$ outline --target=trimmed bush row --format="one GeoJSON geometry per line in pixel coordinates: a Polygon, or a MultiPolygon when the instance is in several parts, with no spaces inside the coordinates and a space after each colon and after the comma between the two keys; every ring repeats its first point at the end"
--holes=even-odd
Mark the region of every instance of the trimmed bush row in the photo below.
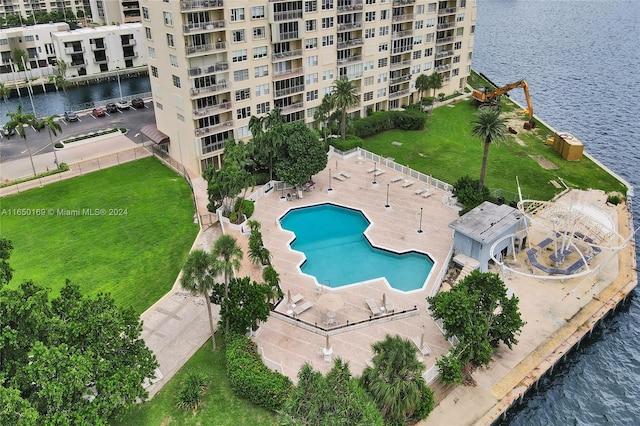
{"type": "Polygon", "coordinates": [[[112,128],[110,129],[104,130],[80,136],[62,140],[56,144],[56,148],[61,148],[64,146],[58,146],[60,143],[67,144],[74,142],[91,138],[120,131],[120,129],[116,128],[112,128]]]}
{"type": "Polygon", "coordinates": [[[414,110],[406,110],[402,111],[379,111],[374,113],[369,116],[353,121],[353,128],[356,135],[361,138],[365,138],[390,129],[399,128],[403,130],[420,130],[424,129],[426,114],[422,112],[414,110]]]}
{"type": "Polygon", "coordinates": [[[244,336],[229,334],[226,337],[226,367],[233,391],[239,396],[248,400],[264,408],[275,412],[280,409],[291,392],[292,384],[289,378],[266,367],[257,351],[256,344],[244,336]]]}

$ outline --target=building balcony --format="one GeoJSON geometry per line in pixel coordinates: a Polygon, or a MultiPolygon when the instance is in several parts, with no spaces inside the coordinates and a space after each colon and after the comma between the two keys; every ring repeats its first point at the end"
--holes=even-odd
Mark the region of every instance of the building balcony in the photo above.
{"type": "Polygon", "coordinates": [[[195,135],[199,137],[212,134],[220,133],[227,130],[233,126],[233,120],[229,120],[224,122],[209,126],[195,129],[195,135]]]}
{"type": "Polygon", "coordinates": [[[449,29],[455,27],[455,22],[448,22],[446,23],[439,23],[437,24],[437,28],[438,30],[442,30],[449,29]]]}
{"type": "Polygon", "coordinates": [[[294,94],[303,92],[305,87],[303,83],[302,85],[298,85],[293,87],[284,88],[284,89],[275,90],[274,94],[274,98],[280,98],[285,96],[289,96],[294,94]]]}
{"type": "Polygon", "coordinates": [[[342,42],[338,42],[337,45],[337,49],[343,49],[350,48],[358,46],[360,46],[364,43],[362,38],[355,38],[357,39],[353,39],[342,42]]]}
{"type": "Polygon", "coordinates": [[[398,62],[392,62],[390,65],[390,69],[396,69],[409,67],[411,64],[411,60],[407,59],[409,60],[405,60],[398,62]]]}
{"type": "Polygon", "coordinates": [[[392,51],[392,55],[395,55],[410,51],[414,50],[413,49],[413,45],[412,44],[410,45],[406,45],[399,47],[393,48],[392,51]]]}
{"type": "Polygon", "coordinates": [[[398,84],[409,81],[411,79],[411,75],[409,74],[405,75],[403,75],[398,77],[392,78],[388,81],[390,81],[390,85],[398,84]]]}
{"type": "Polygon", "coordinates": [[[414,33],[414,30],[413,30],[409,29],[411,30],[397,31],[392,33],[392,39],[398,39],[408,37],[412,37],[414,33]]]}
{"type": "Polygon", "coordinates": [[[451,43],[454,41],[454,37],[445,37],[441,38],[437,38],[436,41],[436,45],[443,44],[451,43]]]}
{"type": "Polygon", "coordinates": [[[409,89],[405,89],[403,90],[402,90],[392,93],[389,94],[389,99],[395,99],[403,96],[407,96],[410,92],[410,90],[409,89]]]}
{"type": "Polygon", "coordinates": [[[228,47],[228,43],[226,42],[220,42],[208,44],[194,46],[190,46],[186,47],[186,55],[198,55],[207,54],[211,52],[221,51],[225,51],[228,47]]]}
{"type": "Polygon", "coordinates": [[[297,57],[301,57],[303,54],[303,50],[301,49],[297,49],[295,50],[288,51],[284,52],[274,53],[271,56],[272,61],[276,61],[289,59],[297,57]]]}
{"type": "Polygon", "coordinates": [[[453,50],[447,50],[449,51],[444,51],[436,53],[435,55],[435,59],[441,59],[453,56],[454,53],[453,50]]]}
{"type": "Polygon", "coordinates": [[[223,72],[229,69],[229,62],[220,62],[209,66],[188,68],[188,73],[190,77],[196,77],[214,74],[219,72],[223,72]]]}
{"type": "Polygon", "coordinates": [[[217,113],[226,111],[231,109],[232,105],[232,102],[225,102],[220,104],[199,108],[193,110],[193,114],[194,118],[198,118],[204,116],[210,115],[212,113],[217,113]]]}
{"type": "Polygon", "coordinates": [[[122,46],[125,47],[131,47],[136,45],[136,40],[132,38],[125,41],[122,41],[122,46]]]}
{"type": "Polygon", "coordinates": [[[93,63],[98,64],[102,64],[107,63],[109,62],[109,58],[107,57],[103,58],[95,58],[93,59],[93,63]]]}
{"type": "Polygon", "coordinates": [[[392,20],[395,22],[412,21],[414,20],[414,14],[404,14],[400,15],[397,15],[393,16],[392,20]]]}
{"type": "Polygon", "coordinates": [[[456,12],[456,8],[454,7],[450,8],[444,8],[438,9],[438,15],[448,15],[455,14],[456,12]]]}
{"type": "Polygon", "coordinates": [[[300,36],[300,32],[298,31],[292,31],[290,32],[283,32],[278,34],[279,36],[279,41],[282,41],[293,40],[301,38],[300,36]]]}
{"type": "Polygon", "coordinates": [[[224,7],[224,0],[184,0],[180,2],[181,11],[191,11],[197,9],[211,9],[220,8],[224,7]]]}
{"type": "Polygon", "coordinates": [[[198,88],[192,88],[190,91],[191,97],[197,97],[227,91],[229,90],[231,86],[230,82],[223,82],[209,86],[205,86],[198,88]]]}
{"type": "Polygon", "coordinates": [[[301,101],[285,106],[281,107],[282,113],[285,114],[291,113],[299,110],[304,108],[304,103],[305,102],[301,101]]]}
{"type": "Polygon", "coordinates": [[[297,76],[305,74],[304,73],[304,67],[299,67],[297,68],[288,69],[280,70],[274,70],[272,77],[275,80],[279,80],[297,76]]]}
{"type": "Polygon", "coordinates": [[[80,46],[76,47],[68,47],[64,49],[65,54],[69,54],[69,55],[73,54],[77,54],[84,53],[85,51],[84,47],[80,46]]]}
{"type": "Polygon", "coordinates": [[[415,0],[393,0],[392,4],[395,6],[404,5],[410,5],[415,3],[417,1],[415,0]]]}
{"type": "Polygon", "coordinates": [[[441,73],[439,72],[444,72],[449,70],[451,69],[451,65],[449,64],[444,64],[446,65],[442,65],[435,67],[435,71],[441,73]]]}
{"type": "Polygon", "coordinates": [[[353,55],[355,56],[350,56],[345,58],[341,58],[337,60],[337,63],[340,65],[348,63],[362,61],[362,55],[353,55]]]}
{"type": "Polygon", "coordinates": [[[73,61],[68,65],[71,67],[78,67],[87,65],[87,62],[84,60],[75,60],[77,61],[73,61]]]}
{"type": "Polygon", "coordinates": [[[302,19],[303,15],[303,11],[301,10],[290,10],[292,11],[288,11],[274,12],[273,19],[273,20],[278,22],[285,21],[293,20],[302,19]]]}
{"type": "Polygon", "coordinates": [[[92,44],[91,45],[91,50],[94,51],[101,51],[106,50],[106,47],[104,45],[100,46],[99,46],[92,44]]]}
{"type": "Polygon", "coordinates": [[[195,23],[191,23],[183,26],[183,32],[186,34],[195,32],[206,31],[211,31],[219,29],[224,29],[226,26],[226,20],[217,20],[215,21],[195,23]]]}
{"type": "Polygon", "coordinates": [[[138,57],[138,53],[136,52],[125,52],[124,51],[123,56],[125,59],[134,58],[138,57]]]}
{"type": "Polygon", "coordinates": [[[351,23],[337,24],[337,31],[350,31],[356,29],[361,29],[363,25],[362,22],[355,22],[351,23]]]}
{"type": "Polygon", "coordinates": [[[363,10],[363,5],[362,1],[356,1],[354,2],[353,3],[349,5],[337,6],[337,12],[340,13],[344,13],[355,12],[363,10]]]}

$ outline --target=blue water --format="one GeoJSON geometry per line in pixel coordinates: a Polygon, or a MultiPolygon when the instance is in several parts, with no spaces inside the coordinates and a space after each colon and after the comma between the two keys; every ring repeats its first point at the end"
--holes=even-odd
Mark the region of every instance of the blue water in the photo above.
{"type": "MultiPolygon", "coordinates": [[[[640,139],[638,135],[638,71],[640,67],[640,48],[638,42],[640,31],[640,0],[479,0],[472,67],[498,84],[504,84],[524,78],[528,81],[535,114],[558,130],[570,132],[583,142],[588,152],[640,190],[640,139]]],[[[549,376],[543,379],[538,390],[533,392],[506,417],[505,425],[639,425],[640,420],[640,301],[635,290],[628,303],[603,322],[588,340],[549,376]]],[[[635,227],[640,226],[639,214],[640,204],[635,196],[633,203],[635,227]]],[[[512,98],[524,104],[522,91],[511,91],[512,98]]]]}
{"type": "Polygon", "coordinates": [[[405,291],[417,290],[422,288],[433,266],[433,261],[426,255],[414,252],[400,254],[372,247],[363,234],[370,223],[360,211],[328,204],[313,206],[290,210],[281,220],[282,227],[294,233],[297,237],[290,247],[305,254],[306,260],[301,268],[304,273],[315,276],[318,283],[334,288],[384,277],[394,289],[405,291]]]}

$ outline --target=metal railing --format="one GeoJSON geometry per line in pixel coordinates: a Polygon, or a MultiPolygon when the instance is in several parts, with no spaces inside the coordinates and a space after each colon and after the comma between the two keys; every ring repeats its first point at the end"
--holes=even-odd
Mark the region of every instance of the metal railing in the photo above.
{"type": "Polygon", "coordinates": [[[449,43],[453,42],[454,38],[455,37],[444,37],[442,38],[437,38],[436,40],[436,44],[442,44],[449,43]]]}
{"type": "Polygon", "coordinates": [[[411,60],[404,60],[400,62],[392,62],[390,65],[390,69],[395,69],[409,67],[411,64],[411,60]]]}
{"type": "Polygon", "coordinates": [[[413,36],[414,32],[413,30],[405,30],[401,31],[397,31],[392,33],[392,39],[396,39],[400,38],[409,37],[413,36]]]}
{"type": "Polygon", "coordinates": [[[229,68],[229,63],[225,61],[226,62],[219,62],[213,65],[200,67],[193,67],[188,69],[188,73],[190,77],[196,77],[202,75],[215,74],[213,73],[227,71],[229,68]]]}
{"type": "Polygon", "coordinates": [[[298,86],[277,90],[275,91],[274,95],[276,98],[286,96],[304,91],[304,85],[298,85],[298,86]]]}
{"type": "Polygon", "coordinates": [[[220,42],[201,45],[194,46],[190,46],[186,47],[186,54],[189,55],[197,54],[206,53],[213,51],[227,50],[228,44],[225,40],[225,42],[220,42]]]}
{"type": "Polygon", "coordinates": [[[414,18],[414,14],[400,14],[402,15],[397,15],[393,16],[392,20],[395,22],[413,20],[414,18]]]}
{"type": "Polygon", "coordinates": [[[189,33],[195,31],[204,31],[209,30],[222,29],[226,27],[226,20],[217,20],[215,21],[203,22],[195,23],[191,23],[183,26],[183,33],[189,33]]]}
{"type": "Polygon", "coordinates": [[[181,10],[186,11],[194,9],[204,9],[209,8],[224,7],[224,0],[184,0],[180,2],[181,10]]]}
{"type": "Polygon", "coordinates": [[[198,128],[195,129],[195,136],[202,136],[214,133],[218,133],[223,131],[227,128],[233,126],[233,120],[229,120],[224,122],[209,126],[198,128]]]}
{"type": "Polygon", "coordinates": [[[225,102],[220,104],[199,108],[193,110],[193,115],[196,117],[207,115],[212,112],[219,111],[224,111],[229,110],[232,106],[232,102],[225,102]]]}
{"type": "Polygon", "coordinates": [[[410,92],[410,90],[409,89],[405,89],[403,90],[397,91],[389,94],[389,99],[393,99],[404,96],[408,95],[410,92]]]}
{"type": "Polygon", "coordinates": [[[343,64],[353,62],[362,61],[362,55],[354,55],[345,58],[341,58],[337,60],[338,65],[339,64],[343,64]]]}
{"type": "Polygon", "coordinates": [[[344,31],[363,28],[362,27],[362,22],[355,22],[351,23],[338,24],[337,29],[339,31],[344,31]]]}
{"type": "Polygon", "coordinates": [[[447,28],[452,28],[455,26],[455,22],[450,22],[446,23],[441,23],[437,24],[437,29],[440,30],[449,29],[447,28]]]}
{"type": "Polygon", "coordinates": [[[191,96],[197,96],[202,94],[213,93],[221,91],[230,88],[231,84],[228,82],[223,82],[209,86],[205,86],[198,88],[193,88],[190,90],[191,96]]]}
{"type": "Polygon", "coordinates": [[[389,81],[391,85],[396,84],[397,84],[408,81],[411,79],[411,75],[409,74],[405,75],[403,75],[398,77],[392,78],[389,81]]]}
{"type": "Polygon", "coordinates": [[[363,43],[363,39],[361,38],[357,38],[355,39],[348,40],[346,41],[342,41],[337,43],[337,49],[342,49],[349,48],[357,46],[361,46],[363,43]]]}
{"type": "Polygon", "coordinates": [[[453,55],[454,53],[454,51],[452,50],[449,50],[445,51],[439,52],[435,54],[435,59],[440,59],[448,57],[453,55]]]}
{"type": "Polygon", "coordinates": [[[294,10],[290,11],[287,11],[275,12],[273,17],[274,21],[282,21],[289,20],[302,19],[303,14],[303,10],[294,10]]]}
{"type": "Polygon", "coordinates": [[[296,57],[299,57],[303,55],[303,50],[301,49],[296,49],[296,50],[274,53],[271,55],[271,59],[275,61],[275,60],[288,59],[296,57]]]}
{"type": "Polygon", "coordinates": [[[456,14],[456,8],[454,7],[450,8],[444,8],[438,9],[438,15],[456,14]]]}
{"type": "Polygon", "coordinates": [[[274,70],[273,75],[271,76],[280,78],[285,77],[300,75],[304,73],[304,67],[300,67],[296,68],[280,70],[274,70]]]}

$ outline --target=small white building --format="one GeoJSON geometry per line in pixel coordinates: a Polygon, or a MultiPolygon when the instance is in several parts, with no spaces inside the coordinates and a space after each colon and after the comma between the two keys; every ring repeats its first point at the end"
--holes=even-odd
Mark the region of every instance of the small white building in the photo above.
{"type": "Polygon", "coordinates": [[[55,64],[56,56],[56,51],[52,41],[51,34],[57,32],[68,31],[70,26],[66,23],[62,23],[42,24],[4,29],[0,30],[0,53],[1,57],[0,74],[7,74],[16,71],[20,68],[30,70],[45,69],[55,64]],[[19,59],[14,57],[14,50],[21,50],[26,53],[24,66],[16,64],[16,61],[23,62],[19,59]]]}
{"type": "Polygon", "coordinates": [[[104,72],[137,67],[147,65],[146,51],[144,43],[144,34],[141,24],[137,23],[92,27],[79,29],[72,31],[54,32],[51,36],[58,58],[64,60],[68,65],[66,77],[94,75],[104,72]]]}

